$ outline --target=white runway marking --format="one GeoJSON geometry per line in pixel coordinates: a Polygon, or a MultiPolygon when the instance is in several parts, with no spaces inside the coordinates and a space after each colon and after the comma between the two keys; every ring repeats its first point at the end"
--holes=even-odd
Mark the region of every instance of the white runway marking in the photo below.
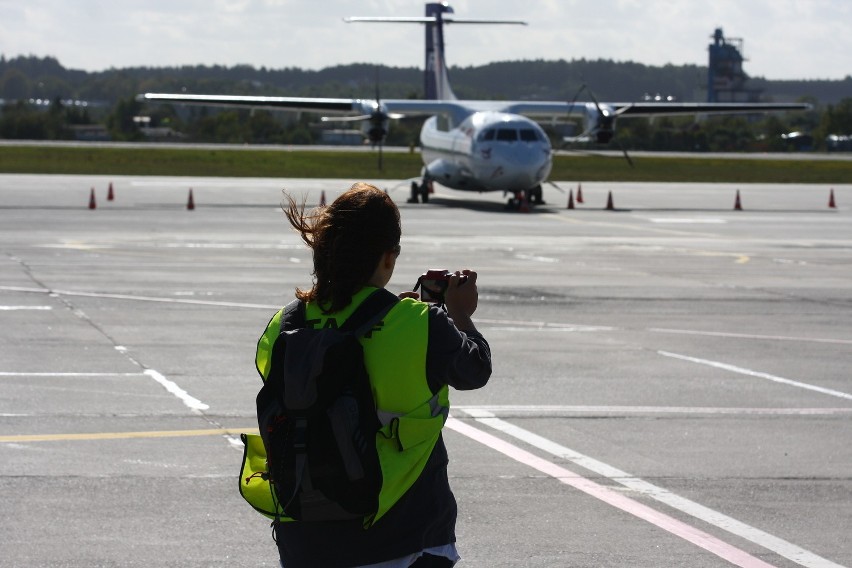
{"type": "Polygon", "coordinates": [[[537,262],[548,263],[558,263],[559,261],[558,259],[550,257],[538,256],[534,255],[522,254],[520,253],[515,255],[515,258],[522,260],[528,260],[537,262]]]}
{"type": "MultiPolygon", "coordinates": [[[[493,327],[487,327],[488,331],[500,331],[523,332],[570,332],[574,333],[579,332],[609,331],[613,328],[598,328],[590,326],[575,326],[553,327],[539,327],[517,326],[497,326],[493,327]]],[[[478,323],[484,323],[479,320],[474,320],[478,323]]]]}
{"type": "Polygon", "coordinates": [[[650,218],[649,221],[660,224],[725,224],[728,222],[724,219],[712,218],[650,218]]]}
{"type": "MultiPolygon", "coordinates": [[[[566,459],[577,465],[687,514],[761,546],[808,568],[842,568],[841,566],[793,544],[645,481],[630,474],[499,419],[490,412],[471,409],[467,413],[479,422],[562,459],[566,459]]],[[[645,506],[625,497],[628,502],[613,502],[603,493],[611,490],[548,462],[546,468],[538,468],[544,460],[495,438],[486,440],[477,440],[562,481],[671,532],[739,566],[769,566],[762,561],[689,525],[685,525],[686,535],[679,531],[684,527],[671,526],[667,521],[676,521],[661,513],[646,518],[638,508],[645,506]],[[585,488],[591,484],[597,487],[590,491],[585,488]],[[498,448],[510,446],[508,452],[498,448]],[[578,484],[571,481],[582,480],[578,484]]],[[[458,420],[447,426],[466,435],[473,429],[472,439],[478,430],[467,426],[467,430],[458,428],[458,420]]]]}
{"type": "Polygon", "coordinates": [[[509,326],[505,329],[515,329],[519,327],[526,329],[545,330],[594,331],[611,331],[618,328],[606,326],[596,326],[567,323],[556,323],[540,321],[506,320],[500,319],[475,318],[476,323],[498,326],[509,326]]]}
{"type": "Polygon", "coordinates": [[[759,339],[783,341],[811,342],[820,343],[847,344],[852,345],[852,340],[825,338],[815,338],[788,336],[781,336],[753,334],[691,330],[664,328],[648,328],[649,332],[691,335],[697,335],[749,339],[759,339]]]}
{"type": "Polygon", "coordinates": [[[88,297],[95,298],[153,302],[228,307],[274,310],[282,306],[267,304],[253,304],[249,303],[173,298],[142,296],[118,294],[87,292],[54,289],[34,288],[0,286],[0,290],[7,291],[48,294],[50,296],[88,297]]]}
{"type": "Polygon", "coordinates": [[[142,372],[117,373],[100,372],[18,372],[0,371],[0,377],[75,377],[114,377],[147,376],[153,379],[162,386],[170,393],[177,397],[181,402],[189,408],[195,411],[208,410],[210,406],[191,396],[183,389],[175,383],[167,378],[157,371],[152,369],[147,369],[142,372]]]}
{"type": "Polygon", "coordinates": [[[674,414],[697,415],[755,415],[778,416],[818,416],[852,414],[852,407],[800,408],[764,408],[742,407],[668,407],[585,405],[461,405],[452,407],[467,413],[482,411],[499,413],[501,415],[548,417],[559,416],[574,416],[580,414],[602,414],[623,416],[627,415],[648,414],[657,415],[674,414]]]}
{"type": "Polygon", "coordinates": [[[27,310],[40,311],[52,310],[52,306],[26,306],[4,305],[0,305],[0,311],[23,311],[27,310]]]}
{"type": "Polygon", "coordinates": [[[767,568],[772,566],[746,552],[674,518],[659,512],[620,493],[592,481],[575,473],[461,421],[450,417],[446,423],[446,427],[497,451],[518,462],[533,468],[563,483],[619,509],[650,523],[706,550],[735,565],[744,568],[767,568]]]}
{"type": "Polygon", "coordinates": [[[174,395],[190,409],[196,411],[208,410],[210,406],[191,396],[174,382],[169,380],[160,373],[152,369],[145,369],[144,374],[152,378],[161,385],[169,392],[174,395]]]}
{"type": "MultiPolygon", "coordinates": [[[[0,291],[20,292],[46,294],[52,297],[65,296],[88,297],[119,300],[166,303],[267,310],[278,310],[281,306],[273,304],[259,304],[196,299],[142,296],[123,294],[102,293],[13,286],[0,286],[0,291]]],[[[623,330],[618,327],[555,322],[475,318],[475,323],[492,326],[490,330],[519,332],[528,331],[583,332],[602,332],[623,330]]],[[[792,341],[852,345],[852,340],[843,339],[764,335],[665,328],[645,328],[648,332],[764,340],[792,341]]],[[[49,306],[32,307],[23,306],[19,309],[53,309],[49,306]]],[[[290,262],[302,262],[298,259],[291,258],[290,262]]],[[[184,295],[192,292],[180,292],[184,295]]]]}
{"type": "Polygon", "coordinates": [[[840,398],[852,400],[852,394],[847,393],[785,378],[720,362],[687,356],[664,351],[658,351],[658,354],[663,356],[682,360],[713,367],[744,375],[765,379],[775,382],[840,398]]]}
{"type": "Polygon", "coordinates": [[[0,376],[42,377],[99,377],[132,376],[140,376],[144,373],[138,372],[121,373],[111,372],[27,372],[0,372],[0,376]]]}

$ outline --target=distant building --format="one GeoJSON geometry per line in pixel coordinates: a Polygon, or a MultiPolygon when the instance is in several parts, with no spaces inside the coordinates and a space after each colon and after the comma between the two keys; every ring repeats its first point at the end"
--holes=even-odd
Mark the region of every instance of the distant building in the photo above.
{"type": "Polygon", "coordinates": [[[847,152],[852,151],[852,135],[841,135],[831,134],[826,137],[825,141],[828,152],[834,152],[838,151],[847,152]]]}
{"type": "Polygon", "coordinates": [[[151,120],[151,116],[134,116],[133,121],[138,127],[141,134],[150,140],[157,141],[179,141],[185,138],[184,134],[174,130],[170,127],[166,126],[160,126],[154,127],[150,126],[151,120]]]}
{"type": "Polygon", "coordinates": [[[742,67],[743,62],[742,49],[743,40],[738,38],[725,38],[721,28],[717,28],[711,37],[714,41],[709,47],[708,83],[707,88],[707,102],[714,103],[737,102],[760,102],[762,89],[750,89],[745,86],[748,78],[742,67]]]}
{"type": "Polygon", "coordinates": [[[139,130],[147,139],[157,141],[181,141],[186,138],[183,133],[176,131],[170,127],[141,127],[139,130]]]}
{"type": "Polygon", "coordinates": [[[84,141],[110,141],[111,137],[105,125],[101,124],[88,124],[84,125],[70,125],[69,127],[73,134],[75,140],[84,141]]]}

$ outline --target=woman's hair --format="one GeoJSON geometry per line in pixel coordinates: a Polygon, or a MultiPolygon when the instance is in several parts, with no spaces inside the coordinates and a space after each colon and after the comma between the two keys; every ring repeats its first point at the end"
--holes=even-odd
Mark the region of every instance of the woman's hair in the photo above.
{"type": "Polygon", "coordinates": [[[299,205],[285,192],[284,212],[291,225],[312,250],[314,267],[314,283],[310,290],[295,289],[297,298],[305,302],[317,302],[326,314],[341,310],[349,304],[353,295],[368,283],[374,272],[382,255],[394,249],[399,243],[401,235],[399,209],[386,193],[367,183],[356,183],[328,206],[321,206],[306,215],[304,201],[299,205]]]}

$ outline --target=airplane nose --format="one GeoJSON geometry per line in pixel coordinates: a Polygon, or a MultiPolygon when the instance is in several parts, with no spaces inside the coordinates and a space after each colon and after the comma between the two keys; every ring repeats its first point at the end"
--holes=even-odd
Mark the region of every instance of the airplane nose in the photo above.
{"type": "Polygon", "coordinates": [[[487,185],[491,190],[514,191],[530,189],[542,183],[549,175],[552,166],[551,151],[541,145],[523,144],[516,143],[502,147],[492,147],[492,155],[486,160],[479,163],[484,167],[478,176],[482,179],[487,180],[487,185]]]}
{"type": "Polygon", "coordinates": [[[516,167],[516,174],[513,179],[511,189],[528,189],[534,187],[544,181],[548,176],[552,166],[551,155],[549,151],[545,151],[540,147],[534,147],[524,149],[515,153],[514,158],[514,163],[516,167]]]}

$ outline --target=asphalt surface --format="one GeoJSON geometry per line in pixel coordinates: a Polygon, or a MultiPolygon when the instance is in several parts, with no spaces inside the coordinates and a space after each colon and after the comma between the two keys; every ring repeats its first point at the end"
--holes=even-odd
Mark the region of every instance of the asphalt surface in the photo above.
{"type": "MultiPolygon", "coordinates": [[[[452,394],[453,412],[444,434],[451,455],[450,476],[460,507],[458,534],[463,567],[852,566],[852,187],[688,184],[582,184],[584,201],[567,210],[567,195],[546,188],[548,204],[526,213],[505,211],[501,195],[464,195],[439,188],[428,205],[405,204],[406,186],[382,182],[402,208],[402,253],[389,289],[407,291],[426,268],[472,268],[479,272],[480,303],[474,319],[493,347],[494,375],[484,390],[452,394]],[[743,211],[733,210],[738,189],[743,211]],[[610,191],[615,211],[604,209],[610,191]]],[[[282,187],[312,203],[333,199],[350,181],[0,175],[0,567],[278,566],[268,524],[236,492],[241,453],[237,433],[255,427],[254,398],[260,385],[253,363],[255,341],[273,312],[310,282],[311,258],[280,212],[282,187]],[[97,209],[87,208],[94,187],[97,209]],[[191,187],[195,210],[186,210],[191,187]]],[[[577,182],[560,184],[577,199],[577,182]]]]}

